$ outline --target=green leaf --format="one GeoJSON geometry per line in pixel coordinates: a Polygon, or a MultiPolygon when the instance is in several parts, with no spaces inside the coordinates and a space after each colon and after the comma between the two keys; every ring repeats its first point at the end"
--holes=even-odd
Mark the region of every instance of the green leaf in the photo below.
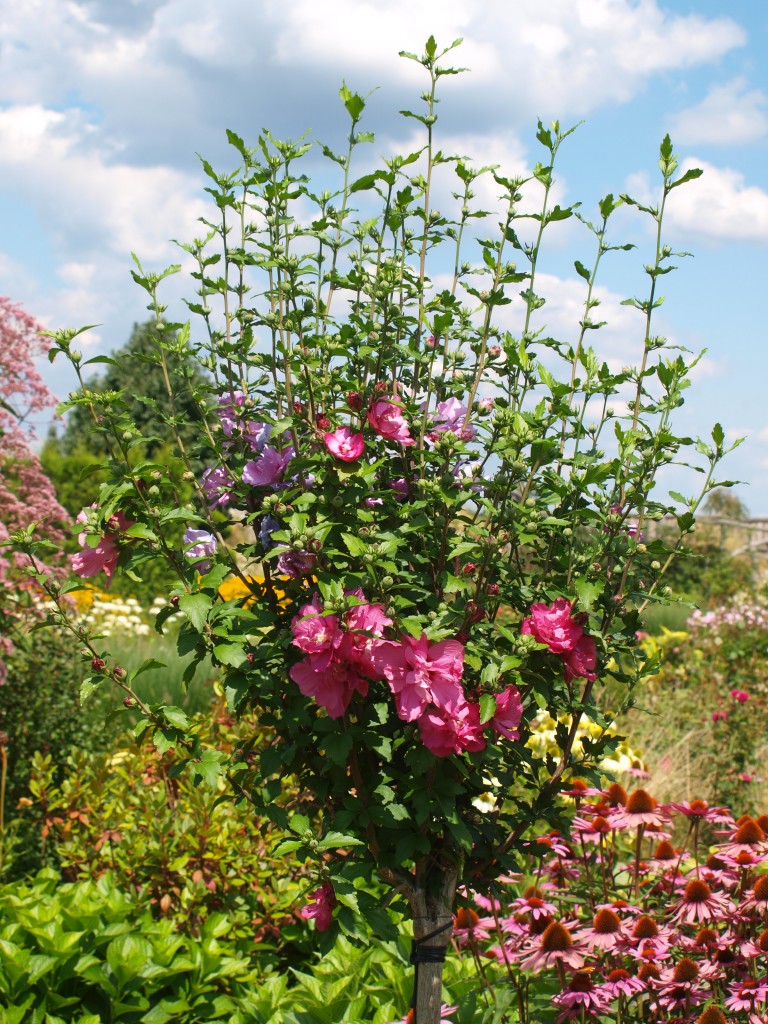
{"type": "Polygon", "coordinates": [[[713,440],[718,447],[722,445],[725,437],[723,429],[720,423],[718,421],[713,428],[711,434],[713,440]]]}
{"type": "Polygon", "coordinates": [[[580,608],[588,612],[592,610],[602,591],[602,583],[590,580],[585,577],[576,577],[573,583],[575,592],[578,596],[580,608]]]}
{"type": "Polygon", "coordinates": [[[483,694],[480,698],[480,723],[484,724],[490,721],[494,716],[496,712],[496,699],[494,695],[490,694],[483,694]]]}
{"type": "Polygon", "coordinates": [[[211,598],[205,594],[201,593],[195,593],[182,596],[179,600],[179,608],[198,632],[201,633],[205,625],[208,613],[211,608],[213,603],[211,598]]]}
{"type": "Polygon", "coordinates": [[[189,723],[188,717],[182,709],[175,706],[165,706],[160,710],[163,716],[170,725],[180,729],[186,729],[189,723]]]}

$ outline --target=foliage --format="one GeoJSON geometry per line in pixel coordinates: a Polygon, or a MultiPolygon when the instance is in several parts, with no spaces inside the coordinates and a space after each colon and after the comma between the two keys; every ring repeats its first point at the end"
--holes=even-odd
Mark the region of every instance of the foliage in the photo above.
{"type": "MultiPolygon", "coordinates": [[[[304,934],[293,915],[297,899],[309,883],[297,866],[286,865],[273,850],[284,835],[252,815],[245,804],[221,800],[221,791],[194,784],[189,773],[178,773],[180,756],[170,749],[161,758],[155,749],[124,743],[104,753],[73,752],[60,774],[50,756],[36,755],[29,787],[32,799],[30,808],[46,851],[69,882],[88,877],[97,879],[109,870],[118,886],[135,894],[137,906],[174,921],[179,930],[195,934],[212,912],[226,912],[232,932],[244,938],[259,933],[261,940],[259,952],[266,964],[279,948],[283,957],[289,956],[290,943],[304,934]]],[[[221,706],[193,721],[209,746],[225,752],[240,743],[242,733],[264,735],[256,722],[247,719],[236,727],[221,706]]],[[[301,811],[301,799],[294,797],[295,811],[301,811]]]]}
{"type": "MultiPolygon", "coordinates": [[[[521,836],[532,820],[561,818],[555,796],[573,770],[597,780],[599,760],[614,744],[595,684],[613,679],[624,704],[646,666],[634,639],[645,603],[664,598],[663,575],[688,534],[726,448],[720,425],[694,447],[705,473],[701,495],[665,503],[652,496],[657,476],[695,442],[672,433],[671,415],[682,403],[691,365],[652,329],[660,282],[675,266],[661,233],[665,206],[675,190],[701,172],[680,174],[669,137],[660,145],[661,195],[655,207],[607,194],[594,223],[581,218],[595,255],[590,266],[576,262],[586,292],[572,341],[553,340],[536,321],[545,300],[537,291],[543,233],[578,212],[553,203],[554,163],[569,130],[538,125],[543,159],[525,180],[471,165],[436,148],[436,86],[449,69],[431,36],[418,63],[430,81],[422,112],[404,111],[423,133],[418,147],[355,179],[350,173],[354,150],[374,137],[358,128],[366,101],[345,87],[340,94],[351,123],[346,154],[320,147],[344,176],[337,192],[317,192],[297,164],[311,147],[262,134],[252,150],[233,131],[227,134],[243,165],[230,175],[203,164],[217,212],[204,237],[183,247],[196,263],[195,326],[168,323],[156,292],[164,276],[137,267],[134,275],[158,316],[154,359],[170,382],[169,359],[187,368],[192,354],[212,379],[209,387],[185,378],[201,408],[194,447],[187,444],[180,407],[168,419],[196,501],[186,504],[146,445],[158,432],[131,421],[131,395],[80,391],[71,408],[89,408],[114,457],[96,509],[86,510],[75,572],[140,577],[148,559],[164,557],[175,580],[166,611],[181,609],[178,651],[220,666],[231,711],[256,714],[274,738],[259,749],[247,739],[235,760],[204,746],[175,707],[148,704],[140,695],[142,667],[127,676],[96,639],[87,639],[91,689],[111,679],[145,716],[137,733],[163,752],[184,747],[192,774],[207,781],[222,773],[264,814],[292,833],[281,851],[313,861],[322,887],[309,916],[356,935],[361,915],[381,934],[387,927],[379,880],[407,899],[418,939],[448,918],[458,883],[487,884],[517,862],[521,836]],[[595,279],[602,259],[621,246],[609,241],[609,219],[621,205],[635,206],[655,227],[646,297],[626,300],[639,314],[640,363],[617,371],[600,360],[586,339],[599,328],[595,279]],[[557,757],[537,756],[525,741],[540,708],[556,720],[557,757]],[[490,176],[501,197],[499,228],[486,238],[488,214],[473,201],[479,177],[490,176]],[[312,799],[312,814],[289,816],[281,781],[295,776],[312,799]],[[677,536],[643,541],[643,524],[669,514],[677,536]],[[581,714],[597,723],[599,734],[573,753],[581,714]],[[219,586],[237,577],[249,596],[225,601],[219,586]],[[614,419],[607,406],[617,393],[627,399],[628,416],[614,419]],[[516,301],[522,328],[513,334],[506,307],[516,301]],[[441,212],[433,204],[440,191],[454,195],[441,212]],[[474,801],[490,796],[491,809],[479,814],[474,801]],[[208,467],[198,480],[194,459],[208,467]]],[[[85,388],[73,332],[59,332],[50,356],[68,356],[85,388]]],[[[74,583],[61,587],[39,575],[57,602],[74,583]]],[[[431,965],[422,965],[432,995],[440,988],[431,965]]]]}
{"type": "MultiPolygon", "coordinates": [[[[674,735],[690,744],[702,769],[702,794],[717,803],[734,803],[755,810],[759,805],[759,793],[767,752],[762,721],[768,708],[768,685],[765,674],[766,649],[768,645],[768,609],[764,601],[753,595],[742,594],[716,610],[691,612],[685,631],[647,638],[643,643],[649,654],[661,652],[659,673],[648,680],[638,695],[638,702],[652,713],[655,720],[633,733],[642,743],[642,732],[657,732],[669,724],[674,735]]],[[[668,752],[660,748],[659,756],[667,756],[668,752]]]]}
{"type": "MultiPolygon", "coordinates": [[[[156,458],[166,445],[175,440],[175,427],[187,444],[193,443],[201,419],[200,410],[192,392],[204,384],[205,378],[197,364],[182,354],[167,354],[164,364],[157,356],[158,326],[154,320],[141,324],[135,324],[128,342],[109,356],[96,357],[87,362],[103,364],[104,368],[100,374],[86,380],[82,387],[81,402],[70,409],[65,428],[61,435],[48,441],[63,455],[70,456],[80,450],[101,458],[112,457],[114,450],[108,434],[93,430],[93,420],[89,403],[103,404],[108,408],[112,397],[121,393],[126,417],[125,424],[138,430],[146,437],[143,452],[146,458],[156,458]],[[169,395],[168,379],[173,381],[173,396],[169,395]]],[[[79,511],[82,501],[70,510],[79,511]]]]}
{"type": "Polygon", "coordinates": [[[140,911],[134,899],[116,885],[109,872],[98,879],[62,884],[57,873],[47,868],[31,882],[0,888],[0,1019],[5,1024],[40,1024],[56,1021],[78,1024],[98,1024],[102,1021],[150,1024],[214,1022],[245,1024],[254,1019],[249,988],[256,975],[239,940],[230,934],[230,923],[222,913],[209,916],[197,935],[177,933],[171,920],[153,918],[149,911],[140,911]]]}

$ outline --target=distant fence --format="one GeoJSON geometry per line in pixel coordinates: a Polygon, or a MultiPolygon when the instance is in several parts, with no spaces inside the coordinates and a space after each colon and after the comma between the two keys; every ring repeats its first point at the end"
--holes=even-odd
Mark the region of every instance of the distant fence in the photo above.
{"type": "MultiPolygon", "coordinates": [[[[713,515],[701,515],[696,519],[697,535],[710,537],[732,556],[759,555],[768,555],[768,517],[750,517],[742,519],[735,519],[713,515]]],[[[643,527],[649,538],[662,529],[667,521],[670,525],[675,521],[671,515],[658,522],[645,523],[643,527]]]]}

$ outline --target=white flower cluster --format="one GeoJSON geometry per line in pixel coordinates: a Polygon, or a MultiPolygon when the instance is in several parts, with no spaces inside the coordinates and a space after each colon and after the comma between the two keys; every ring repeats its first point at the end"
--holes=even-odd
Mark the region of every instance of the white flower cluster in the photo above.
{"type": "Polygon", "coordinates": [[[97,630],[100,635],[111,636],[122,633],[137,636],[149,635],[152,631],[147,615],[138,600],[133,597],[124,598],[117,596],[108,597],[95,591],[90,607],[82,617],[83,624],[97,630]]]}

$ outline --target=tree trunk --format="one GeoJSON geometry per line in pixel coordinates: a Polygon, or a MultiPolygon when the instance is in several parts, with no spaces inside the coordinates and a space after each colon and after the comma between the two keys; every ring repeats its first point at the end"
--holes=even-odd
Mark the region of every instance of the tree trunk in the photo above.
{"type": "Polygon", "coordinates": [[[454,863],[444,861],[439,863],[432,862],[427,870],[417,872],[417,884],[408,896],[413,919],[414,941],[414,959],[418,960],[420,953],[438,962],[419,962],[415,964],[414,999],[414,1024],[439,1024],[442,1001],[442,978],[444,957],[440,959],[440,951],[445,951],[450,943],[453,919],[453,906],[457,883],[458,870],[454,863]]]}

